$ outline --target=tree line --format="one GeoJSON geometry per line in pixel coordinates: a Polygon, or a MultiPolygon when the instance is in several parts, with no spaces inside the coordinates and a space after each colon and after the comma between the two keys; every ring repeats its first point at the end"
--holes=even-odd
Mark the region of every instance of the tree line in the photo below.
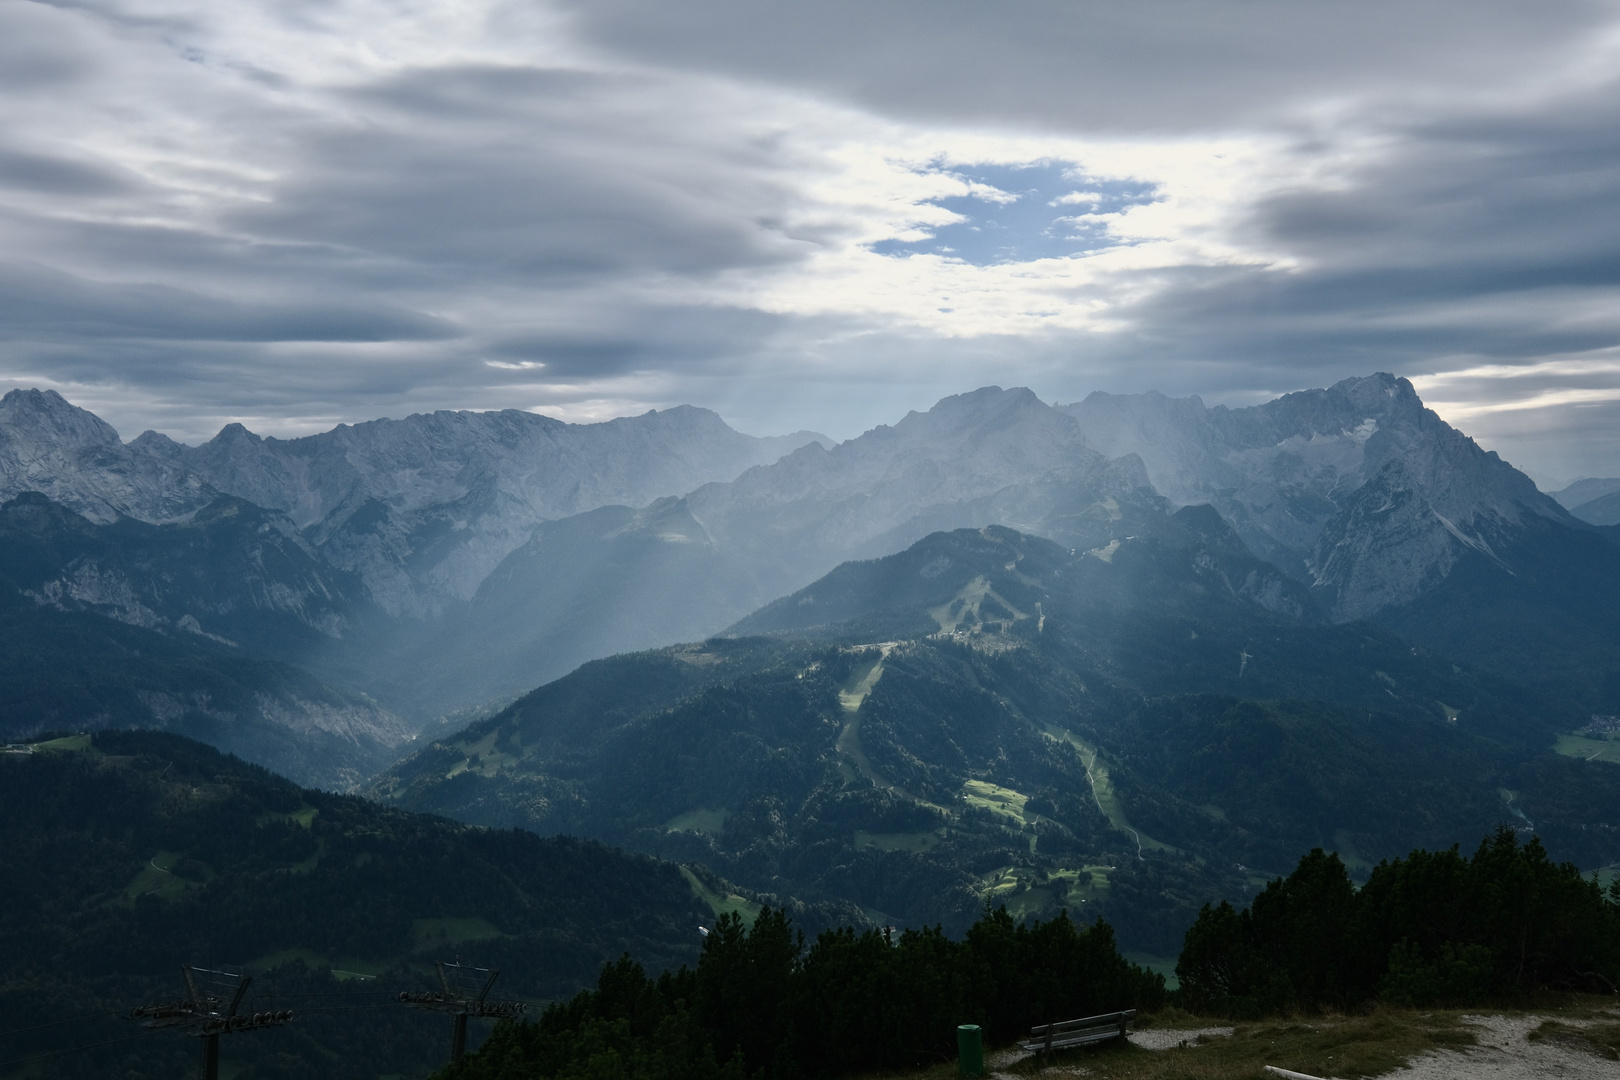
{"type": "Polygon", "coordinates": [[[1304,857],[1291,875],[1272,881],[1242,912],[1225,903],[1205,906],[1186,936],[1177,967],[1180,1002],[1197,1011],[1252,1016],[1292,1009],[1353,1008],[1376,1000],[1395,1005],[1429,1006],[1519,1003],[1541,991],[1615,992],[1620,981],[1620,881],[1605,890],[1571,863],[1553,863],[1537,837],[1521,844],[1513,829],[1503,825],[1468,858],[1452,848],[1379,863],[1361,889],[1355,889],[1339,856],[1316,849],[1304,857]]]}
{"type": "Polygon", "coordinates": [[[1157,1008],[1165,1002],[1165,979],[1123,959],[1106,921],[1079,927],[1065,915],[1019,925],[1003,908],[988,912],[957,941],[935,928],[902,933],[829,929],[808,946],[782,911],[766,908],[750,930],[734,915],[723,916],[707,937],[698,966],[651,977],[627,957],[604,968],[596,989],[549,1007],[535,1023],[502,1023],[483,1047],[441,1077],[469,1080],[524,1077],[577,1078],[609,1076],[631,1080],[790,1080],[951,1060],[956,1052],[957,1025],[977,1022],[990,1044],[1008,1042],[1034,1023],[1127,1008],[1157,1008]]]}
{"type": "Polygon", "coordinates": [[[1313,849],[1289,876],[1273,880],[1246,908],[1206,904],[1187,933],[1176,969],[1181,987],[1167,994],[1164,979],[1124,960],[1106,920],[1079,926],[1066,916],[1019,924],[1002,908],[986,912],[958,942],[936,928],[898,934],[830,929],[808,946],[781,911],[766,908],[750,931],[736,916],[725,916],[707,938],[698,966],[652,977],[627,957],[604,968],[596,988],[551,1006],[534,1022],[501,1024],[481,1051],[441,1074],[441,1080],[575,1080],[606,1076],[631,1080],[797,1080],[924,1065],[954,1056],[957,1024],[979,1023],[989,1045],[1010,1043],[1032,1025],[1129,1008],[1152,1010],[1173,1003],[1197,1012],[1238,1017],[1385,1003],[1411,1006],[1521,1004],[1546,991],[1615,992],[1620,980],[1620,881],[1604,890],[1572,864],[1552,862],[1537,838],[1521,844],[1513,829],[1502,827],[1467,858],[1454,848],[1380,863],[1358,890],[1339,856],[1313,849]]]}

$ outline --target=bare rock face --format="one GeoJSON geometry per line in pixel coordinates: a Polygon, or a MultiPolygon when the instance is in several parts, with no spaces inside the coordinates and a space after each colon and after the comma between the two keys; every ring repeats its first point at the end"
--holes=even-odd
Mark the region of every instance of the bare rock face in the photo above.
{"type": "Polygon", "coordinates": [[[13,390],[0,399],[0,501],[28,491],[38,491],[94,522],[107,523],[124,516],[152,522],[177,521],[217,498],[220,492],[186,467],[139,447],[122,445],[116,431],[97,416],[66,401],[53,390],[13,390]]]}
{"type": "Polygon", "coordinates": [[[1335,619],[1355,619],[1410,601],[1444,578],[1465,549],[1489,552],[1532,517],[1573,525],[1571,516],[1524,475],[1453,428],[1423,406],[1410,383],[1385,373],[1285,396],[1249,409],[1206,408],[1197,398],[1169,399],[1155,393],[1128,397],[1094,394],[1066,410],[1079,421],[1089,442],[1107,454],[1139,453],[1155,487],[1175,502],[1213,504],[1254,551],[1310,585],[1335,619]]]}
{"type": "Polygon", "coordinates": [[[471,595],[502,558],[526,541],[538,523],[612,504],[639,506],[712,480],[729,480],[746,469],[821,437],[809,432],[777,439],[759,439],[736,432],[709,410],[683,407],[590,425],[575,425],[516,410],[483,413],[446,411],[339,427],[323,434],[292,440],[263,439],[233,424],[200,448],[182,450],[179,458],[218,489],[288,514],[334,566],[360,574],[377,602],[393,616],[425,617],[471,595]]]}

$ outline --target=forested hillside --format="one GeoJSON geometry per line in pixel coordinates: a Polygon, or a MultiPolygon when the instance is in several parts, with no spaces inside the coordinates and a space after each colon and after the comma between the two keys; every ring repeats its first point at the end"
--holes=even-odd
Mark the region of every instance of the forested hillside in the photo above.
{"type": "Polygon", "coordinates": [[[290,1007],[298,1016],[290,1026],[227,1038],[226,1061],[252,1067],[240,1076],[288,1078],[423,1073],[447,1053],[448,1021],[409,1011],[391,1000],[399,990],[434,988],[433,960],[454,960],[501,969],[500,994],[533,1001],[568,995],[593,981],[603,962],[626,953],[657,971],[696,959],[698,924],[713,917],[678,867],[584,841],[478,828],[307,789],[189,740],[158,733],[101,732],[0,755],[0,947],[7,959],[0,982],[7,1032],[0,1061],[126,1037],[133,1040],[50,1060],[49,1076],[173,1076],[195,1069],[196,1040],[146,1030],[119,1017],[137,1004],[182,996],[182,963],[254,974],[247,1010],[290,1007]]]}

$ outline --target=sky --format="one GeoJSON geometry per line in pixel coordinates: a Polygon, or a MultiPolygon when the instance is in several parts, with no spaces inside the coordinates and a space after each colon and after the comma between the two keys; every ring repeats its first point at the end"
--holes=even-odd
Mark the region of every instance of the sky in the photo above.
{"type": "Polygon", "coordinates": [[[1049,402],[1152,389],[1236,406],[1378,370],[1407,376],[1440,415],[1550,486],[1587,475],[1620,476],[1620,2],[1375,0],[926,0],[684,0],[229,0],[0,0],[0,386],[51,386],[132,437],[148,427],[197,443],[231,421],[278,436],[437,408],[523,408],[582,422],[692,402],[757,435],[811,428],[841,439],[980,385],[1028,386],[1049,402]]]}

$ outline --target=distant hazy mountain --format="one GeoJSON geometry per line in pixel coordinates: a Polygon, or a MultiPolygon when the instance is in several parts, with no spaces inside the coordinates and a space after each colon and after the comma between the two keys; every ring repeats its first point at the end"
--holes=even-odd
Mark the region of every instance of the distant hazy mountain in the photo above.
{"type": "Polygon", "coordinates": [[[236,426],[194,449],[149,432],[126,446],[100,421],[50,393],[15,391],[0,403],[0,490],[42,492],[85,519],[79,535],[35,552],[26,591],[39,603],[100,614],[166,632],[211,634],[253,655],[289,660],[420,720],[528,690],[593,658],[707,636],[848,561],[888,555],[937,530],[1005,525],[1079,552],[1175,533],[1176,506],[1210,504],[1233,530],[1224,543],[1253,566],[1250,596],[1293,618],[1376,619],[1465,663],[1485,663],[1591,712],[1620,711],[1620,547],[1541,492],[1523,475],[1426,410],[1406,380],[1378,374],[1245,409],[1207,408],[1196,399],[1100,395],[1057,409],[1023,389],[981,388],[832,447],[808,433],[773,441],[740,436],[709,412],[684,407],[596,425],[568,425],[525,413],[438,413],[344,427],[299,440],[262,439],[236,426]]]}
{"type": "Polygon", "coordinates": [[[1574,511],[1580,506],[1616,492],[1620,492],[1620,478],[1583,478],[1550,495],[1568,510],[1574,511]]]}
{"type": "Polygon", "coordinates": [[[1594,525],[1607,526],[1620,525],[1620,490],[1616,490],[1577,505],[1571,511],[1573,515],[1594,525]]]}
{"type": "Polygon", "coordinates": [[[183,447],[151,432],[132,444],[184,465],[220,490],[286,513],[332,565],[360,574],[378,604],[395,616],[431,616],[450,601],[469,598],[502,557],[525,541],[538,523],[611,504],[638,506],[711,480],[724,480],[822,437],[811,433],[764,439],[739,434],[708,410],[684,407],[589,425],[568,424],[528,412],[441,412],[339,427],[325,433],[292,440],[261,438],[234,424],[200,448],[183,447]]]}

